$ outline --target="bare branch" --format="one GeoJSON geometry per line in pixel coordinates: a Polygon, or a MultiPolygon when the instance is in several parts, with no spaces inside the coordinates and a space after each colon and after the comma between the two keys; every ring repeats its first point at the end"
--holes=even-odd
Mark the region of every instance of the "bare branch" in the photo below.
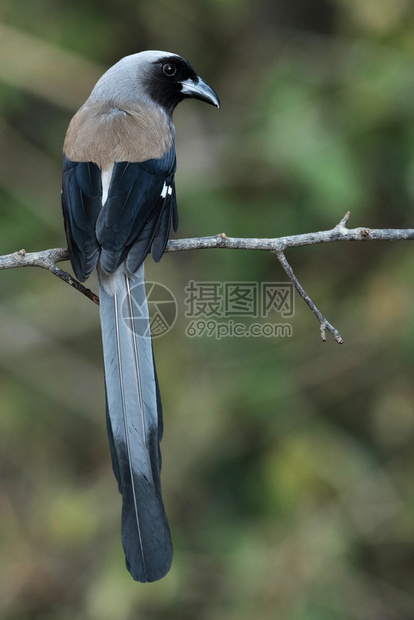
{"type": "Polygon", "coordinates": [[[56,263],[67,260],[69,260],[69,254],[67,249],[63,248],[56,248],[38,252],[28,253],[23,249],[12,254],[0,256],[0,270],[21,267],[36,266],[46,269],[61,279],[99,305],[99,297],[94,293],[79,282],[68,273],[56,266],[56,263]]]}
{"type": "MultiPolygon", "coordinates": [[[[228,237],[223,233],[214,236],[173,240],[168,241],[166,252],[173,252],[215,248],[245,250],[257,250],[268,251],[276,255],[284,270],[295,286],[299,294],[311,309],[319,320],[322,340],[326,342],[326,330],[330,332],[338,344],[343,342],[341,335],[325,318],[320,312],[305,291],[296,277],[285,255],[285,251],[289,248],[341,241],[398,241],[414,239],[414,229],[372,229],[364,227],[349,229],[346,226],[350,216],[349,211],[334,228],[324,231],[273,238],[240,238],[228,237]]],[[[0,270],[20,267],[35,266],[45,268],[99,305],[99,297],[84,286],[69,274],[56,266],[58,262],[69,260],[68,250],[63,248],[57,248],[28,254],[24,249],[9,255],[0,256],[0,270]]]]}
{"type": "Polygon", "coordinates": [[[414,229],[377,229],[363,228],[347,229],[344,224],[345,219],[331,230],[274,238],[237,238],[229,237],[223,233],[216,236],[170,240],[167,245],[166,251],[171,252],[201,249],[210,249],[217,248],[243,250],[258,250],[274,252],[283,252],[288,248],[342,241],[398,241],[414,239],[414,229]]]}
{"type": "Polygon", "coordinates": [[[69,260],[69,254],[67,249],[61,248],[56,248],[38,252],[28,253],[23,249],[12,254],[0,256],[0,270],[20,267],[37,266],[48,269],[50,268],[50,266],[62,261],[69,260]]]}

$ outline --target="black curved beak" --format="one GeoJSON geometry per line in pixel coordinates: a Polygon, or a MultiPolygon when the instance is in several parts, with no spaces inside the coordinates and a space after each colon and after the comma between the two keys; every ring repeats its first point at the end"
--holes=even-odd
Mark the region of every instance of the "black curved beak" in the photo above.
{"type": "Polygon", "coordinates": [[[220,102],[217,95],[213,89],[205,82],[201,78],[197,77],[196,79],[189,79],[181,82],[182,88],[181,93],[187,97],[195,98],[220,108],[220,102]]]}

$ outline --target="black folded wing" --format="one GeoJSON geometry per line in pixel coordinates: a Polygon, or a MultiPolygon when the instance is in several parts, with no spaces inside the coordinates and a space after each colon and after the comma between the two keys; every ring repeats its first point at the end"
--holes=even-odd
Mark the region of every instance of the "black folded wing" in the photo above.
{"type": "Polygon", "coordinates": [[[129,271],[135,273],[152,247],[155,260],[159,260],[165,248],[170,230],[171,222],[176,223],[176,204],[174,182],[176,163],[174,145],[163,158],[149,160],[139,163],[120,162],[115,164],[113,171],[107,200],[99,215],[96,228],[98,241],[101,248],[100,266],[107,273],[113,273],[125,259],[129,271]]]}
{"type": "Polygon", "coordinates": [[[98,261],[103,271],[112,274],[125,259],[127,268],[132,273],[136,272],[150,250],[155,261],[160,260],[168,240],[171,224],[176,231],[178,223],[174,178],[176,166],[175,150],[174,143],[170,150],[161,158],[148,160],[144,162],[118,162],[114,164],[106,202],[102,208],[102,187],[101,170],[96,164],[85,162],[73,162],[64,157],[62,201],[66,232],[72,264],[76,277],[83,281],[90,275],[98,261]]]}
{"type": "Polygon", "coordinates": [[[97,165],[89,162],[73,162],[64,155],[63,168],[62,191],[62,204],[67,240],[73,269],[78,280],[83,281],[89,276],[95,267],[98,259],[100,250],[95,231],[97,218],[101,209],[102,192],[101,171],[97,165]]]}

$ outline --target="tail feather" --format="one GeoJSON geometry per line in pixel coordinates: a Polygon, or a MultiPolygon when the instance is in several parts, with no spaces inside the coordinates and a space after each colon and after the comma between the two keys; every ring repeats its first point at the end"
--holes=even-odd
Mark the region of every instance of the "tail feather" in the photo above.
{"type": "Polygon", "coordinates": [[[128,569],[135,580],[144,582],[158,580],[168,572],[172,561],[172,545],[168,523],[162,499],[160,478],[161,462],[159,445],[162,435],[162,413],[150,335],[143,266],[132,278],[117,273],[117,286],[112,288],[100,282],[100,309],[104,355],[108,433],[114,471],[122,498],[122,540],[128,569]]]}

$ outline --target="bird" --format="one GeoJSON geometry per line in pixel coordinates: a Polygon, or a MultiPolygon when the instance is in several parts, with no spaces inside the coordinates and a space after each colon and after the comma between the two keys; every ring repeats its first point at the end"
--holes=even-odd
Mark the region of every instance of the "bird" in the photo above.
{"type": "Polygon", "coordinates": [[[126,56],[106,71],[96,84],[87,100],[70,121],[63,145],[62,207],[70,261],[76,278],[83,283],[96,269],[98,279],[106,398],[106,422],[113,470],[122,496],[121,536],[127,568],[135,581],[154,582],[165,576],[171,568],[173,552],[171,536],[161,491],[161,459],[160,444],[163,433],[162,407],[150,333],[143,264],[148,254],[158,263],[164,253],[171,229],[177,231],[178,219],[174,176],[176,169],[175,132],[172,116],[176,105],[186,98],[198,99],[219,108],[220,104],[217,94],[195,71],[189,62],[176,53],[148,50],[126,56]]]}

